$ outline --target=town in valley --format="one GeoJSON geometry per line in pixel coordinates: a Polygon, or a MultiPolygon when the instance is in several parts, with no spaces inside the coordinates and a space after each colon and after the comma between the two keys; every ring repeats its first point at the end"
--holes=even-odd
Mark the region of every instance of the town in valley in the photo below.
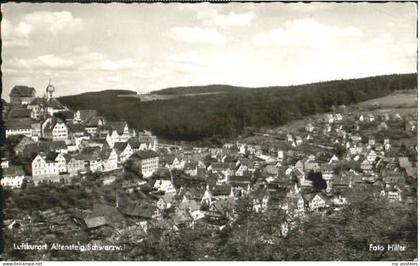
{"type": "MultiPolygon", "coordinates": [[[[103,260],[175,260],[188,258],[192,260],[249,259],[237,252],[251,252],[252,247],[277,245],[285,243],[279,257],[259,257],[280,260],[308,259],[296,250],[289,250],[287,245],[296,246],[295,239],[308,240],[304,224],[325,225],[324,221],[341,220],[351,210],[351,217],[366,217],[356,223],[368,226],[375,223],[375,217],[358,216],[359,209],[350,206],[360,206],[368,201],[381,203],[387,209],[406,211],[417,217],[417,88],[410,88],[376,99],[352,105],[331,106],[330,112],[311,115],[278,127],[261,128],[246,136],[238,136],[219,145],[205,146],[187,142],[178,142],[161,139],[150,130],[135,128],[126,121],[112,121],[98,112],[95,108],[77,110],[68,108],[54,95],[59,88],[49,81],[44,89],[23,85],[15,85],[10,92],[10,103],[2,100],[6,142],[2,149],[1,167],[2,171],[4,234],[7,242],[3,258],[11,260],[72,260],[81,258],[103,260]],[[48,244],[118,245],[123,251],[82,251],[20,250],[12,247],[21,243],[48,244]],[[217,257],[217,247],[244,246],[248,249],[233,252],[223,248],[232,257],[217,257]],[[392,99],[411,99],[414,105],[388,104],[392,99]],[[255,228],[267,221],[267,231],[255,228]],[[185,242],[195,243],[184,249],[185,242]],[[188,253],[188,248],[194,248],[193,254],[188,253]]],[[[377,259],[384,253],[369,253],[369,248],[375,243],[406,246],[406,250],[397,257],[412,259],[410,254],[416,254],[417,247],[410,243],[399,243],[398,237],[371,243],[357,241],[357,230],[349,234],[361,251],[377,259]]],[[[328,237],[335,229],[330,228],[316,237],[328,237]]],[[[395,215],[390,221],[407,218],[395,215]]],[[[319,243],[310,242],[316,251],[319,243]]]]}

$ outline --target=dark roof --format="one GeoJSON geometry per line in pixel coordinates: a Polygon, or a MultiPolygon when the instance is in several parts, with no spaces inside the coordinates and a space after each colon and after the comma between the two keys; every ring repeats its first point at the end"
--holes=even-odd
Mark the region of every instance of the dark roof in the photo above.
{"type": "Polygon", "coordinates": [[[343,175],[336,176],[333,181],[333,185],[336,186],[349,186],[350,180],[351,179],[350,176],[342,174],[343,175]]]}
{"type": "Polygon", "coordinates": [[[28,119],[31,115],[31,109],[21,108],[17,107],[19,108],[12,108],[8,113],[8,117],[11,118],[21,118],[28,117],[28,119]]]}
{"type": "Polygon", "coordinates": [[[99,122],[100,119],[101,121],[102,117],[95,116],[97,117],[92,117],[88,119],[85,123],[85,126],[90,127],[97,127],[99,122]]]}
{"type": "Polygon", "coordinates": [[[249,184],[250,182],[250,176],[230,176],[228,179],[228,183],[231,184],[249,184]]]}
{"type": "Polygon", "coordinates": [[[274,165],[267,165],[264,169],[264,173],[270,174],[272,175],[276,175],[278,174],[278,170],[276,166],[274,165]]]}
{"type": "Polygon", "coordinates": [[[75,154],[71,154],[67,153],[68,154],[63,154],[64,158],[66,159],[66,163],[68,163],[74,158],[76,160],[78,160],[75,154]]]}
{"type": "Polygon", "coordinates": [[[5,128],[8,129],[30,129],[32,124],[35,121],[29,118],[23,118],[21,119],[14,119],[6,121],[5,122],[5,128]]]}
{"type": "Polygon", "coordinates": [[[142,151],[138,151],[134,153],[131,157],[131,158],[136,159],[147,159],[156,157],[160,157],[159,156],[155,151],[149,150],[146,150],[142,151]]]}
{"type": "Polygon", "coordinates": [[[199,210],[200,208],[200,207],[199,203],[195,200],[191,199],[187,199],[187,200],[181,202],[178,207],[180,208],[178,209],[190,209],[192,211],[199,210]]]}
{"type": "Polygon", "coordinates": [[[44,152],[45,153],[49,151],[49,145],[45,142],[39,142],[37,143],[30,143],[26,145],[25,146],[23,150],[24,157],[27,159],[31,160],[35,157],[34,155],[44,152]]]}
{"type": "Polygon", "coordinates": [[[116,142],[115,141],[114,146],[113,148],[117,151],[116,152],[119,154],[124,151],[125,147],[126,148],[128,144],[127,142],[116,142]]]}
{"type": "Polygon", "coordinates": [[[164,164],[172,164],[174,160],[177,157],[173,154],[164,154],[160,156],[160,162],[162,162],[164,164]]]}
{"type": "Polygon", "coordinates": [[[134,216],[146,218],[152,218],[153,215],[157,208],[156,204],[152,202],[148,201],[140,201],[135,204],[130,204],[126,206],[126,207],[122,209],[122,213],[129,216],[134,216]]]}
{"type": "Polygon", "coordinates": [[[57,112],[53,115],[56,116],[62,117],[66,120],[70,120],[74,119],[74,111],[70,110],[65,110],[57,112]]]}
{"type": "Polygon", "coordinates": [[[225,185],[217,185],[211,188],[211,192],[213,196],[226,196],[230,194],[231,190],[231,185],[223,184],[225,185]]]}
{"type": "Polygon", "coordinates": [[[24,146],[30,143],[33,143],[32,139],[29,137],[22,135],[13,135],[8,137],[9,142],[12,146],[15,149],[23,145],[24,146]]]}
{"type": "Polygon", "coordinates": [[[120,135],[124,132],[124,128],[127,123],[124,121],[117,121],[115,122],[108,122],[107,125],[109,127],[113,130],[116,130],[119,135],[120,133],[120,135]]]}
{"type": "Polygon", "coordinates": [[[224,199],[218,200],[212,205],[213,209],[223,215],[227,212],[225,211],[233,211],[235,207],[236,203],[234,199],[232,198],[227,198],[229,199],[224,199]]]}
{"type": "Polygon", "coordinates": [[[64,109],[62,110],[66,109],[64,105],[60,103],[57,99],[53,98],[49,100],[48,100],[46,104],[47,107],[50,107],[56,109],[64,109]]]}
{"type": "Polygon", "coordinates": [[[95,138],[91,139],[93,141],[91,142],[102,144],[102,146],[108,146],[109,148],[109,145],[107,141],[105,140],[107,139],[99,138],[95,138]]]}
{"type": "Polygon", "coordinates": [[[17,85],[13,87],[9,95],[11,96],[9,97],[33,97],[35,94],[35,89],[32,87],[25,86],[21,85],[17,85]]]}
{"type": "Polygon", "coordinates": [[[45,98],[37,97],[33,99],[29,105],[41,105],[46,106],[47,103],[47,99],[45,98]]]}
{"type": "Polygon", "coordinates": [[[198,162],[192,161],[190,161],[186,163],[184,167],[184,170],[191,170],[196,169],[197,165],[198,167],[198,162]]]}
{"type": "Polygon", "coordinates": [[[86,120],[97,116],[97,111],[95,110],[76,110],[79,112],[81,120],[86,120]]]}
{"type": "Polygon", "coordinates": [[[2,173],[4,177],[11,176],[24,176],[25,174],[22,166],[9,166],[8,168],[4,168],[2,169],[2,173]]]}
{"type": "Polygon", "coordinates": [[[100,157],[100,148],[98,147],[88,147],[84,149],[80,152],[80,158],[83,160],[88,161],[101,158],[100,157]]]}
{"type": "Polygon", "coordinates": [[[60,149],[67,149],[67,145],[66,145],[65,141],[52,141],[50,144],[50,148],[55,150],[60,149]]]}
{"type": "Polygon", "coordinates": [[[140,142],[137,138],[130,138],[128,141],[128,142],[133,149],[137,149],[139,148],[141,143],[140,142]]]}
{"type": "Polygon", "coordinates": [[[54,128],[57,123],[63,123],[65,122],[60,119],[56,117],[52,117],[45,123],[47,123],[44,128],[44,131],[49,132],[51,132],[54,128]]]}
{"type": "Polygon", "coordinates": [[[235,170],[235,168],[236,168],[234,163],[212,163],[211,166],[213,170],[226,170],[228,169],[235,170]]]}
{"type": "Polygon", "coordinates": [[[100,155],[102,159],[108,159],[112,151],[113,150],[109,148],[105,148],[101,150],[100,155]]]}
{"type": "Polygon", "coordinates": [[[322,171],[333,171],[333,166],[327,163],[322,163],[320,167],[322,171]]]}
{"type": "Polygon", "coordinates": [[[111,225],[114,225],[123,221],[123,217],[117,208],[110,206],[102,204],[94,204],[92,211],[92,212],[88,217],[88,218],[101,217],[101,216],[106,218],[107,223],[111,225]]]}
{"type": "Polygon", "coordinates": [[[40,141],[36,143],[30,143],[26,145],[25,146],[23,150],[23,156],[27,159],[32,160],[34,159],[36,154],[43,153],[47,154],[47,153],[55,151],[57,149],[66,149],[67,146],[63,146],[62,142],[60,141],[54,142],[44,141],[40,141]]]}
{"type": "Polygon", "coordinates": [[[68,123],[67,125],[70,131],[74,133],[79,132],[83,132],[85,131],[84,126],[80,124],[68,123]]]}

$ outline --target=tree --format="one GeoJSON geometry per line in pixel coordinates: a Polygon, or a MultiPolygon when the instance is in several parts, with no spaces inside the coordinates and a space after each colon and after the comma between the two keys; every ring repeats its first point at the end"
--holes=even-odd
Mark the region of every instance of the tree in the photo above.
{"type": "Polygon", "coordinates": [[[316,172],[312,170],[307,174],[307,179],[312,181],[313,187],[315,191],[320,191],[327,188],[327,186],[326,181],[322,178],[322,174],[320,172],[316,172]]]}

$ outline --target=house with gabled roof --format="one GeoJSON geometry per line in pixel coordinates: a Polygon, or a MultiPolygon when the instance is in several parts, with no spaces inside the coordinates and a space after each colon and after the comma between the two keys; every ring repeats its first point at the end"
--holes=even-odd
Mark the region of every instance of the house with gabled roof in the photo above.
{"type": "Polygon", "coordinates": [[[115,149],[114,149],[105,148],[100,151],[100,156],[102,160],[103,164],[103,171],[111,171],[115,170],[119,168],[118,163],[118,155],[115,149]]]}
{"type": "Polygon", "coordinates": [[[250,192],[251,180],[251,175],[246,175],[248,176],[230,176],[228,179],[227,184],[228,184],[232,187],[233,191],[235,197],[239,197],[247,194],[250,192]]]}
{"type": "Polygon", "coordinates": [[[131,146],[128,142],[115,142],[113,146],[113,148],[116,152],[118,156],[119,161],[121,162],[125,162],[134,152],[131,146]]]}
{"type": "Polygon", "coordinates": [[[41,153],[34,158],[32,162],[32,176],[35,177],[51,176],[58,175],[61,173],[67,172],[66,160],[63,154],[56,154],[52,153],[46,154],[41,153]]]}
{"type": "Polygon", "coordinates": [[[86,169],[92,172],[102,172],[103,170],[103,161],[100,154],[101,150],[99,147],[87,147],[80,151],[79,155],[80,159],[84,160],[85,161],[86,169]]]}
{"type": "Polygon", "coordinates": [[[330,159],[328,163],[331,164],[333,164],[339,162],[339,158],[335,155],[333,155],[330,159]]]}
{"type": "Polygon", "coordinates": [[[46,113],[46,111],[45,107],[47,104],[47,100],[46,98],[36,97],[27,105],[27,109],[30,110],[31,114],[31,118],[38,120],[44,117],[46,113]]]}
{"type": "Polygon", "coordinates": [[[153,188],[157,190],[158,191],[166,193],[176,193],[176,190],[171,180],[157,179],[154,184],[153,188]]]}
{"type": "Polygon", "coordinates": [[[363,160],[360,165],[361,170],[365,171],[363,172],[368,172],[372,171],[373,167],[373,163],[366,158],[366,159],[363,160]]]}
{"type": "Polygon", "coordinates": [[[10,97],[10,103],[13,105],[26,105],[30,103],[35,97],[36,93],[35,89],[32,87],[20,85],[15,85],[12,89],[9,95],[10,97]]]}
{"type": "Polygon", "coordinates": [[[171,169],[175,169],[179,170],[184,169],[186,162],[184,159],[178,156],[175,156],[173,159],[172,163],[170,164],[168,168],[171,169]]]}
{"type": "Polygon", "coordinates": [[[214,173],[221,173],[224,177],[224,182],[226,182],[228,177],[234,174],[236,169],[236,167],[234,163],[213,163],[208,166],[207,171],[214,173]]]}
{"type": "Polygon", "coordinates": [[[113,142],[127,142],[130,137],[130,133],[129,128],[127,122],[123,121],[117,121],[113,122],[107,122],[106,127],[108,129],[108,133],[113,142]]]}
{"type": "Polygon", "coordinates": [[[64,157],[66,158],[66,162],[67,172],[72,176],[77,175],[81,172],[86,171],[85,162],[86,161],[82,160],[78,154],[65,154],[64,157]]]}
{"type": "Polygon", "coordinates": [[[66,142],[69,138],[69,130],[67,126],[64,121],[56,117],[50,117],[45,120],[41,125],[42,137],[46,139],[51,139],[54,141],[62,140],[66,142]]]}
{"type": "Polygon", "coordinates": [[[312,211],[318,210],[322,208],[329,207],[330,205],[330,200],[325,196],[321,193],[311,193],[307,194],[302,195],[307,203],[308,208],[312,211]]]}
{"type": "Polygon", "coordinates": [[[100,131],[104,131],[105,135],[108,133],[108,129],[105,127],[106,121],[104,117],[100,116],[94,116],[96,117],[92,117],[89,119],[84,123],[83,124],[85,128],[86,132],[93,136],[93,135],[99,133],[103,133],[100,131]]]}
{"type": "Polygon", "coordinates": [[[139,132],[137,137],[138,141],[140,143],[139,147],[139,150],[150,150],[157,151],[158,140],[156,136],[153,135],[151,131],[144,130],[139,132]]]}
{"type": "Polygon", "coordinates": [[[206,189],[202,197],[201,202],[203,204],[207,204],[205,205],[210,206],[212,202],[213,202],[219,199],[225,199],[230,197],[234,197],[233,193],[232,186],[227,184],[222,184],[224,185],[216,185],[211,187],[207,184],[206,189]]]}
{"type": "Polygon", "coordinates": [[[281,206],[280,207],[288,213],[292,212],[295,216],[304,216],[307,208],[307,204],[305,201],[305,199],[301,193],[299,193],[294,196],[289,198],[287,198],[281,202],[281,206]]]}
{"type": "Polygon", "coordinates": [[[16,188],[20,188],[22,185],[25,178],[25,173],[22,166],[18,166],[10,165],[10,166],[6,168],[2,168],[2,177],[0,181],[2,186],[7,187],[16,188]]]}

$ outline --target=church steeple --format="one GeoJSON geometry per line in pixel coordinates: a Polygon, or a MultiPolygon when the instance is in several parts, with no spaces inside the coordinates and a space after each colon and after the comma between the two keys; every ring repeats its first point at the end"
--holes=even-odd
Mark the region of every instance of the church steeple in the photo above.
{"type": "Polygon", "coordinates": [[[52,100],[50,99],[54,98],[55,87],[51,84],[51,79],[49,79],[49,82],[47,88],[46,86],[46,90],[47,100],[52,100]]]}

